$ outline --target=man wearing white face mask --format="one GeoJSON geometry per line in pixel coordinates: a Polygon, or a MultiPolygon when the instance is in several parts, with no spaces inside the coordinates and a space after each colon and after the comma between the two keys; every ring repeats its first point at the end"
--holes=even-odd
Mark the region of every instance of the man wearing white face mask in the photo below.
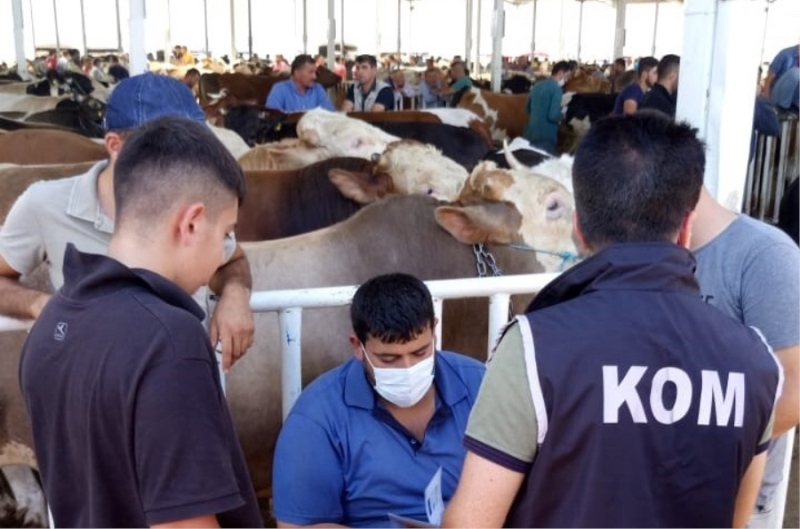
{"type": "Polygon", "coordinates": [[[557,142],[559,126],[562,114],[561,106],[562,94],[562,88],[570,76],[570,65],[565,61],[560,61],[553,66],[550,78],[536,82],[530,92],[526,105],[526,112],[529,117],[523,136],[534,146],[545,150],[551,154],[555,154],[557,142]]]}
{"type": "Polygon", "coordinates": [[[444,504],[454,495],[465,453],[461,440],[484,373],[484,366],[470,357],[436,350],[434,331],[436,322],[430,293],[419,279],[402,273],[373,278],[358,289],[352,302],[351,316],[354,333],[350,339],[355,356],[343,365],[319,377],[304,390],[282,428],[275,453],[273,476],[274,514],[280,527],[338,524],[353,527],[388,527],[390,513],[421,521],[429,521],[426,509],[426,488],[439,483],[444,504]]]}

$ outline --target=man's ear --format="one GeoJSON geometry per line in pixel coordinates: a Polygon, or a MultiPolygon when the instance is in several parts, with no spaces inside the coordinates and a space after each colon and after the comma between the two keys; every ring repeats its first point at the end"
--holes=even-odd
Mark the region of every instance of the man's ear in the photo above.
{"type": "Polygon", "coordinates": [[[678,236],[677,244],[686,248],[689,249],[691,244],[692,229],[696,214],[693,210],[683,218],[678,236]]]}
{"type": "Polygon", "coordinates": [[[573,214],[573,232],[575,241],[578,245],[579,253],[584,254],[590,254],[591,250],[590,246],[586,242],[584,235],[580,226],[577,209],[573,214]]]}
{"type": "Polygon", "coordinates": [[[355,358],[360,361],[364,361],[363,354],[364,354],[362,348],[361,343],[355,334],[351,334],[349,338],[350,343],[353,349],[355,358]]]}
{"type": "Polygon", "coordinates": [[[114,132],[107,132],[104,138],[105,145],[107,152],[112,164],[115,162],[122,148],[124,141],[118,133],[114,132]]]}
{"type": "Polygon", "coordinates": [[[174,230],[178,237],[180,245],[187,246],[194,244],[201,223],[206,220],[207,216],[206,206],[202,203],[192,203],[178,210],[174,219],[174,230]]]}

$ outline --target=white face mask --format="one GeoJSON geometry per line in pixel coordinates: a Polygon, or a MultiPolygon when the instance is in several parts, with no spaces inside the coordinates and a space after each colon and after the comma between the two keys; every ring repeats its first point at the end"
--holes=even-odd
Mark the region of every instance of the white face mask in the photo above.
{"type": "Polygon", "coordinates": [[[362,343],[361,348],[368,363],[373,369],[375,380],[375,389],[381,397],[402,408],[412,407],[419,402],[431,387],[434,377],[434,359],[435,353],[414,365],[407,368],[379,368],[374,366],[362,343]]]}
{"type": "Polygon", "coordinates": [[[565,85],[565,79],[561,78],[563,79],[561,79],[557,81],[559,86],[562,87],[565,85]]]}

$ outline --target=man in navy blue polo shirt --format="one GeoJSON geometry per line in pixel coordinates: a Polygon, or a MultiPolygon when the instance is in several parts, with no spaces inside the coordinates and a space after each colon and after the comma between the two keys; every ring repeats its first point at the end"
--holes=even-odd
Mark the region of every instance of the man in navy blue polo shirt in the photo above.
{"type": "Polygon", "coordinates": [[[755,504],[772,432],[773,408],[782,388],[782,367],[759,333],[704,302],[694,272],[696,261],[687,248],[704,175],[704,148],[693,129],[652,111],[598,120],[578,147],[572,172],[576,207],[575,235],[592,256],[556,279],[538,294],[525,314],[507,329],[493,356],[464,438],[468,451],[459,488],[444,517],[447,527],[743,527],[755,504]]]}
{"type": "Polygon", "coordinates": [[[40,313],[24,346],[20,367],[20,384],[32,424],[35,451],[56,527],[254,527],[262,524],[252,486],[223,392],[212,345],[202,323],[204,312],[190,295],[207,282],[225,259],[225,243],[236,223],[238,206],[245,193],[245,178],[236,161],[205,125],[184,118],[166,117],[150,121],[130,134],[116,160],[114,177],[115,225],[106,255],[83,253],[69,243],[64,258],[64,284],[40,313]]]}
{"type": "Polygon", "coordinates": [[[274,514],[279,527],[334,524],[356,527],[389,526],[389,513],[426,522],[426,489],[440,487],[442,500],[447,502],[455,491],[465,453],[461,439],[484,372],[484,365],[463,355],[436,350],[434,339],[435,318],[431,296],[423,282],[404,273],[376,277],[360,286],[354,297],[351,312],[354,333],[351,337],[355,358],[318,378],[303,391],[281,430],[276,449],[273,480],[274,514]]]}
{"type": "Polygon", "coordinates": [[[291,77],[287,80],[276,83],[271,89],[266,101],[265,106],[285,112],[301,112],[320,107],[331,111],[335,110],[326,92],[320,84],[316,82],[316,63],[310,55],[298,55],[291,64],[291,77]]]}

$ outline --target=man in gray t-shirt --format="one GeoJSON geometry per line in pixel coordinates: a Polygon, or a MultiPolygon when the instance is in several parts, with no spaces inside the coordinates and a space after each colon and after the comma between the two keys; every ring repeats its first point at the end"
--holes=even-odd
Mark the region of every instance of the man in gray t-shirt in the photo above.
{"type": "Polygon", "coordinates": [[[722,206],[704,189],[697,207],[691,244],[697,260],[697,274],[704,300],[740,322],[759,329],[781,362],[785,376],[782,395],[776,405],[773,442],[769,450],[767,464],[755,511],[747,527],[779,527],[783,513],[775,512],[776,490],[783,479],[782,466],[788,447],[785,433],[796,427],[800,419],[800,399],[798,395],[800,358],[800,250],[792,240],[778,229],[743,215],[738,215],[722,206]]]}

